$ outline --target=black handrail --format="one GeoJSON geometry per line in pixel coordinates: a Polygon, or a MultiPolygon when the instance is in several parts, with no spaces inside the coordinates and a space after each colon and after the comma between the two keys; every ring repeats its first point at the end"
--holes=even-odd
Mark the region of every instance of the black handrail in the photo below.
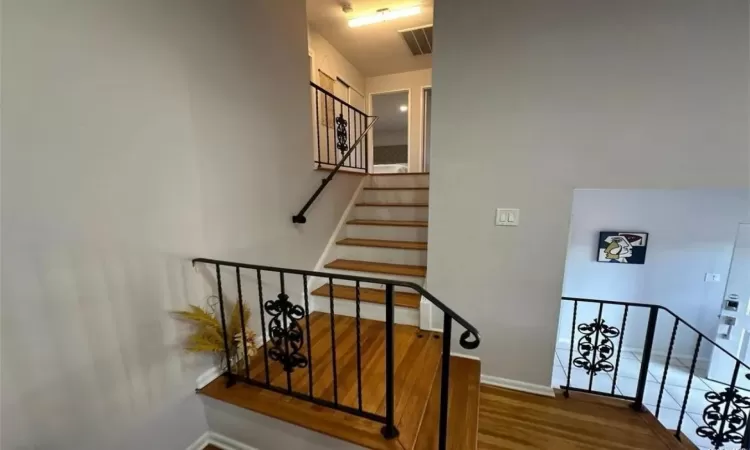
{"type": "Polygon", "coordinates": [[[634,401],[630,406],[637,411],[643,411],[649,378],[657,377],[659,389],[654,403],[653,389],[650,407],[654,415],[659,419],[665,397],[665,391],[679,327],[683,326],[695,333],[697,337],[693,348],[687,382],[681,399],[675,398],[675,403],[680,407],[679,418],[673,436],[682,441],[684,421],[694,379],[701,345],[707,343],[729,356],[729,362],[733,367],[733,374],[728,384],[721,380],[727,389],[702,393],[707,403],[701,418],[705,422],[694,430],[698,439],[707,439],[710,446],[717,449],[729,444],[739,445],[743,448],[750,448],[750,428],[747,423],[750,412],[750,397],[738,390],[737,381],[741,368],[745,377],[750,379],[750,366],[708,337],[668,308],[657,304],[599,300],[586,298],[562,297],[562,301],[573,302],[571,338],[565,384],[560,386],[567,398],[574,391],[634,401]],[[616,392],[620,387],[618,380],[623,342],[629,311],[638,308],[648,310],[648,324],[646,328],[636,388],[634,395],[616,392]],[[663,369],[649,375],[658,320],[660,310],[667,314],[671,332],[663,369]],[[578,323],[579,303],[598,304],[598,316],[591,322],[578,323]],[[603,316],[604,306],[623,307],[622,324],[607,324],[603,316]],[[588,387],[571,386],[571,375],[574,369],[583,369],[588,378],[588,387]],[[601,386],[592,386],[596,374],[614,372],[611,386],[604,391],[601,386]],[[582,336],[575,342],[576,330],[582,336]],[[574,359],[574,349],[579,353],[574,359]]]}
{"type": "Polygon", "coordinates": [[[305,214],[325,188],[342,167],[368,172],[369,154],[367,136],[378,118],[367,114],[314,83],[310,82],[315,98],[315,107],[313,115],[315,126],[314,132],[317,146],[317,157],[315,161],[320,169],[323,164],[334,166],[330,173],[322,180],[321,184],[302,208],[298,214],[292,216],[293,223],[306,223],[305,214]],[[332,146],[330,130],[335,123],[335,128],[333,138],[333,156],[331,156],[332,146]],[[325,128],[325,136],[321,136],[321,112],[325,128]],[[325,158],[322,153],[321,138],[325,140],[325,158]],[[321,111],[319,93],[323,95],[323,106],[321,111]],[[337,152],[342,152],[339,160],[337,152]],[[350,146],[353,136],[355,140],[350,146]],[[338,105],[338,117],[336,115],[338,105]]]}
{"type": "Polygon", "coordinates": [[[387,440],[400,436],[396,425],[395,406],[397,402],[395,396],[395,315],[394,286],[412,289],[428,300],[443,312],[443,349],[440,361],[442,367],[438,449],[445,450],[447,439],[449,376],[452,322],[456,322],[466,328],[459,341],[464,348],[471,349],[478,347],[481,338],[476,328],[416,283],[379,278],[241,263],[207,258],[195,258],[192,264],[203,263],[215,266],[217,288],[226,363],[225,372],[227,388],[239,381],[378,422],[384,424],[381,433],[387,440]],[[362,368],[360,325],[360,283],[370,283],[385,286],[385,414],[364,410],[362,402],[362,368]],[[228,333],[227,317],[225,310],[226,297],[223,292],[221,267],[232,268],[236,278],[238,301],[241,312],[243,303],[241,269],[247,269],[256,275],[263,344],[263,364],[258,363],[255,372],[264,367],[265,376],[256,374],[253,378],[248,367],[252,360],[234,348],[247,349],[248,340],[244,330],[240,333],[233,329],[228,333]],[[354,281],[355,295],[357,395],[356,406],[343,404],[338,392],[335,321],[334,316],[334,280],[354,281]],[[310,344],[310,312],[308,294],[308,277],[317,277],[328,282],[328,295],[330,304],[330,327],[333,382],[333,400],[315,395],[313,361],[310,344]],[[263,293],[262,272],[278,273],[280,292],[275,300],[267,300],[263,293]],[[285,275],[300,275],[305,298],[303,304],[293,304],[287,295],[289,280],[285,275]],[[308,392],[301,392],[293,388],[291,373],[298,368],[308,368],[308,392]],[[277,362],[286,374],[286,388],[271,381],[269,365],[277,362]],[[302,351],[307,339],[307,355],[302,351]],[[306,326],[302,330],[302,320],[306,326]]]}

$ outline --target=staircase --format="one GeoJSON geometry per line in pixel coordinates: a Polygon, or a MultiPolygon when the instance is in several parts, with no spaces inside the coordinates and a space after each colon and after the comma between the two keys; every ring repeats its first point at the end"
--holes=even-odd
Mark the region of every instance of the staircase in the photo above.
{"type": "MultiPolygon", "coordinates": [[[[429,173],[405,173],[401,174],[384,174],[368,176],[344,228],[327,257],[330,261],[324,266],[327,272],[360,276],[381,276],[422,286],[426,275],[429,179],[429,173]]],[[[314,296],[315,310],[330,312],[332,303],[335,314],[355,316],[356,282],[331,283],[324,280],[322,284],[310,293],[314,296]]],[[[394,287],[395,323],[411,325],[419,325],[420,296],[408,288],[394,287]]],[[[382,284],[362,283],[360,287],[361,318],[385,321],[385,290],[382,284]]]]}
{"type": "Polygon", "coordinates": [[[426,276],[429,177],[427,173],[368,175],[341,232],[326,256],[325,273],[203,259],[193,261],[215,266],[220,307],[229,318],[231,297],[236,292],[238,304],[257,304],[262,330],[266,330],[258,354],[227,358],[234,363],[218,378],[199,391],[202,395],[367,448],[405,450],[476,449],[478,432],[480,361],[449,355],[453,323],[465,328],[458,341],[465,348],[477,348],[480,338],[473,327],[422,287],[426,276]],[[443,311],[443,331],[420,330],[420,306],[423,302],[443,311]],[[233,287],[236,279],[237,291],[229,293],[227,284],[233,287]],[[302,287],[300,298],[295,298],[295,287],[302,287]],[[247,288],[248,279],[258,286],[247,288]]]}

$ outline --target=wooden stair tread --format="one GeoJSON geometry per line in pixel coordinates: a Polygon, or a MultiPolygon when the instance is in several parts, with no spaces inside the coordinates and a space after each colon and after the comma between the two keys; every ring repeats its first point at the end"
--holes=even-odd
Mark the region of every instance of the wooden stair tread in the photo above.
{"type": "Polygon", "coordinates": [[[428,187],[365,187],[364,190],[374,190],[378,191],[380,190],[384,191],[401,190],[427,190],[430,188],[428,187]]]}
{"type": "Polygon", "coordinates": [[[355,206],[366,207],[427,207],[430,206],[426,203],[407,203],[385,202],[362,202],[354,204],[355,206]]]}
{"type": "MultiPolygon", "coordinates": [[[[410,293],[394,291],[394,304],[397,306],[415,309],[419,308],[421,296],[415,293],[410,293]]],[[[379,304],[385,304],[385,290],[366,288],[360,287],[360,300],[363,302],[379,304]]],[[[333,297],[339,299],[356,300],[356,290],[354,286],[348,286],[333,284],[333,297]]],[[[326,284],[312,291],[311,295],[330,297],[330,284],[326,284]]]]}
{"type": "Polygon", "coordinates": [[[404,227],[427,227],[429,222],[425,221],[412,221],[390,220],[380,220],[358,219],[348,220],[346,224],[355,225],[387,226],[404,227]]]}
{"type": "Polygon", "coordinates": [[[427,242],[405,241],[371,239],[346,238],[337,242],[337,245],[359,246],[368,247],[388,248],[414,250],[427,250],[427,242]]]}
{"type": "MultiPolygon", "coordinates": [[[[429,382],[417,375],[431,374],[437,371],[441,353],[442,341],[440,333],[419,330],[416,326],[394,324],[395,398],[395,422],[401,434],[398,439],[386,440],[380,433],[383,424],[239,381],[233,386],[227,389],[224,376],[218,378],[199,391],[200,394],[368,448],[394,450],[412,449],[417,431],[412,418],[422,416],[429,400],[429,382]]],[[[291,373],[291,387],[293,392],[305,395],[309,393],[309,370],[313,370],[313,398],[333,402],[333,370],[331,344],[331,318],[334,322],[338,395],[339,404],[356,408],[358,404],[356,366],[356,319],[314,311],[309,316],[311,355],[305,344],[299,351],[312,362],[306,367],[297,369],[291,373]]],[[[372,320],[360,319],[360,328],[362,375],[362,410],[384,416],[385,381],[384,377],[385,355],[385,329],[382,322],[372,320]]],[[[262,346],[250,362],[250,379],[265,384],[264,353],[262,346]]],[[[269,360],[270,384],[278,388],[287,389],[287,375],[281,363],[269,360]]],[[[306,338],[308,328],[303,318],[299,323],[306,338]]]]}
{"type": "MultiPolygon", "coordinates": [[[[449,408],[447,434],[447,448],[457,450],[475,450],[477,446],[479,415],[480,361],[456,356],[451,356],[450,363],[449,408]]],[[[414,450],[432,450],[437,448],[439,432],[440,400],[441,369],[440,364],[434,377],[429,401],[419,430],[419,434],[415,443],[414,450]]]]}
{"type": "Polygon", "coordinates": [[[397,275],[419,277],[426,277],[426,266],[410,265],[394,264],[366,261],[341,259],[337,259],[325,265],[325,268],[352,271],[391,275],[397,275]]]}

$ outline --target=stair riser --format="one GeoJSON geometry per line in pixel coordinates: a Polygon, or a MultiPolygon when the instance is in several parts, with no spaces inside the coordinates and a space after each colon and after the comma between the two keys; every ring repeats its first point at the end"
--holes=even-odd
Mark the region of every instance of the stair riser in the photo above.
{"type": "Polygon", "coordinates": [[[429,199],[429,190],[364,190],[359,201],[376,203],[380,202],[393,203],[428,203],[429,199]]]}
{"type": "Polygon", "coordinates": [[[423,250],[413,250],[389,248],[368,247],[343,245],[337,245],[334,250],[334,259],[341,259],[360,260],[395,264],[418,265],[426,265],[427,257],[427,252],[423,250]]]}
{"type": "Polygon", "coordinates": [[[424,175],[397,175],[375,176],[370,176],[367,187],[429,187],[429,174],[424,175]]]}
{"type": "Polygon", "coordinates": [[[345,231],[346,237],[350,238],[369,239],[396,240],[416,241],[427,242],[428,227],[405,227],[383,226],[361,225],[347,225],[345,231]]]}
{"type": "Polygon", "coordinates": [[[425,221],[428,220],[429,207],[386,207],[358,206],[354,209],[353,218],[358,219],[381,220],[425,221]]]}
{"type": "MultiPolygon", "coordinates": [[[[396,275],[365,272],[339,270],[335,269],[323,268],[324,272],[351,276],[379,278],[389,280],[411,282],[421,286],[424,284],[424,277],[416,277],[396,275]]],[[[385,284],[367,283],[363,282],[359,285],[364,288],[381,289],[385,289],[385,284]]],[[[334,278],[334,283],[340,285],[355,286],[356,282],[334,278]]],[[[395,291],[414,293],[415,291],[407,287],[394,286],[395,291]]],[[[319,287],[325,283],[322,281],[312,285],[312,290],[319,287]]]]}
{"type": "MultiPolygon", "coordinates": [[[[395,323],[399,324],[419,326],[419,322],[420,314],[418,309],[400,307],[396,306],[394,309],[394,315],[395,323]]],[[[360,318],[380,321],[385,323],[385,305],[360,302],[360,318]]],[[[338,299],[334,299],[334,314],[352,317],[356,317],[356,304],[353,300],[338,299]]],[[[328,298],[317,296],[310,296],[314,303],[314,310],[327,313],[330,313],[330,302],[328,298]]]]}

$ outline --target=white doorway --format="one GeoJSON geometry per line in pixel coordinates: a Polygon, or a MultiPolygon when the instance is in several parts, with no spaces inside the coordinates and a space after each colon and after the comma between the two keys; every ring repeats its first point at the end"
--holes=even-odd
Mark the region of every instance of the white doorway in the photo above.
{"type": "Polygon", "coordinates": [[[430,148],[431,140],[430,142],[431,130],[431,114],[432,92],[431,87],[427,87],[422,90],[423,113],[422,128],[422,143],[423,165],[422,170],[425,172],[429,172],[430,162],[430,148]]]}
{"type": "MultiPolygon", "coordinates": [[[[722,305],[721,311],[719,315],[719,325],[715,342],[746,364],[750,361],[748,349],[750,342],[750,223],[743,223],[739,225],[722,305]]],[[[735,369],[735,360],[719,349],[714,349],[710,359],[708,378],[726,384],[730,383],[735,369]]],[[[744,376],[747,371],[743,366],[740,370],[737,380],[737,386],[746,389],[750,388],[750,381],[744,376]]]]}
{"type": "Polygon", "coordinates": [[[373,127],[372,138],[373,169],[374,173],[408,172],[409,156],[409,112],[410,106],[408,90],[391,92],[371,94],[371,113],[379,118],[373,127]]]}

